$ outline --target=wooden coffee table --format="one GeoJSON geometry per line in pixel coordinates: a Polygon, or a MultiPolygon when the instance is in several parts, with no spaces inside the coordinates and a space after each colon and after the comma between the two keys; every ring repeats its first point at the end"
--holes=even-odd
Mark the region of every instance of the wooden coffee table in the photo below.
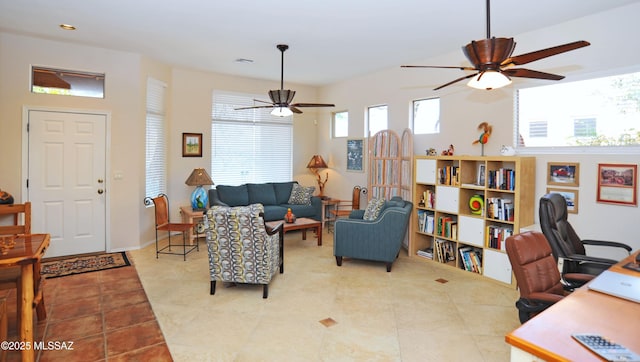
{"type": "Polygon", "coordinates": [[[303,240],[306,240],[306,233],[308,229],[315,229],[317,237],[317,245],[320,246],[322,245],[322,222],[313,219],[307,218],[297,218],[295,223],[288,223],[281,221],[272,221],[265,223],[272,227],[280,223],[283,223],[283,229],[284,233],[295,230],[302,230],[303,234],[303,240]]]}

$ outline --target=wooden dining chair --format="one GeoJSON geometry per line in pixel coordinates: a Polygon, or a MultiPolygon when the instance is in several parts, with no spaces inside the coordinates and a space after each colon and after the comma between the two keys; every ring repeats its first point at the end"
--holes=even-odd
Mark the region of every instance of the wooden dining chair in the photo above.
{"type": "MultiPolygon", "coordinates": [[[[29,234],[31,233],[31,202],[26,202],[23,204],[0,205],[0,219],[7,216],[12,219],[12,223],[8,225],[0,225],[0,238],[10,236],[14,236],[29,234]]],[[[0,290],[16,289],[17,309],[17,325],[20,326],[21,304],[20,296],[21,294],[21,267],[18,265],[7,268],[0,268],[0,290]]],[[[42,321],[46,319],[46,311],[42,286],[43,280],[41,277],[41,261],[39,258],[34,264],[34,301],[33,305],[36,309],[38,321],[42,321]]]]}
{"type": "Polygon", "coordinates": [[[169,201],[167,195],[163,194],[159,194],[156,198],[146,197],[143,203],[147,206],[155,205],[155,220],[156,242],[156,258],[161,254],[165,254],[182,255],[185,262],[186,260],[186,255],[193,250],[199,250],[198,241],[200,237],[197,228],[196,231],[195,245],[187,246],[188,232],[194,229],[195,223],[171,223],[169,213],[169,201]],[[163,247],[159,247],[159,231],[167,231],[168,244],[163,247]],[[178,232],[182,234],[182,244],[172,244],[172,232],[178,232]],[[170,247],[182,247],[182,252],[173,252],[170,247]]]}

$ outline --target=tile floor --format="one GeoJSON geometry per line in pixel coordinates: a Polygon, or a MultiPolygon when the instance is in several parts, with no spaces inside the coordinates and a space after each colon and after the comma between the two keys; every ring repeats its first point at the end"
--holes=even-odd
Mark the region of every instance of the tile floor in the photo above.
{"type": "Polygon", "coordinates": [[[130,253],[174,361],[509,361],[509,345],[504,342],[504,336],[519,325],[515,304],[518,294],[514,287],[510,287],[448,267],[407,257],[405,252],[394,264],[391,273],[387,273],[384,264],[346,259],[342,267],[337,267],[333,255],[332,234],[324,233],[323,246],[317,246],[312,232],[304,242],[300,232],[289,232],[285,238],[285,272],[275,276],[269,287],[269,299],[262,299],[262,287],[245,285],[226,287],[219,285],[215,295],[209,295],[208,258],[204,240],[199,252],[190,253],[184,262],[181,256],[163,255],[156,259],[153,245],[130,253]],[[447,279],[447,283],[436,282],[440,278],[447,279]]]}
{"type": "MultiPolygon", "coordinates": [[[[269,288],[269,299],[262,299],[262,287],[243,285],[232,287],[218,286],[215,296],[209,295],[208,257],[203,239],[199,252],[190,253],[184,262],[181,256],[162,255],[156,260],[154,244],[128,253],[135,266],[46,280],[45,288],[48,317],[46,322],[37,324],[37,334],[47,340],[74,341],[74,351],[42,351],[38,361],[387,361],[509,361],[509,347],[504,341],[504,335],[519,325],[514,303],[518,295],[516,289],[457,270],[403,255],[395,262],[391,273],[387,273],[383,264],[356,260],[345,260],[342,267],[336,267],[332,246],[332,234],[324,233],[323,246],[317,246],[312,232],[304,242],[300,232],[289,232],[285,238],[285,272],[274,277],[269,288]],[[439,278],[446,279],[447,283],[436,282],[439,278]]],[[[10,331],[15,337],[15,299],[9,301],[10,331]]],[[[19,353],[9,353],[8,361],[19,361],[19,353]]]]}
{"type": "MultiPolygon", "coordinates": [[[[72,342],[73,350],[49,350],[36,353],[36,361],[84,361],[171,361],[171,356],[162,334],[134,267],[123,267],[115,269],[56,278],[46,280],[44,286],[47,320],[36,324],[35,333],[38,338],[46,342],[72,342]]],[[[15,289],[8,291],[1,291],[2,295],[6,295],[9,319],[9,340],[17,340],[15,289]]],[[[21,361],[20,352],[10,351],[7,355],[7,361],[21,361]]]]}

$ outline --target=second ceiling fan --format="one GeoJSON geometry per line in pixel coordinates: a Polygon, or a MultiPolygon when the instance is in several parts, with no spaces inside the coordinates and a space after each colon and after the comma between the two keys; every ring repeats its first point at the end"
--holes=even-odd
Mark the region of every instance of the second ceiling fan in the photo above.
{"type": "Polygon", "coordinates": [[[334,107],[334,104],[312,103],[292,103],[294,97],[296,92],[292,90],[284,89],[283,85],[284,71],[284,52],[290,47],[285,44],[280,44],[276,46],[281,51],[281,67],[280,90],[270,90],[268,93],[271,102],[254,99],[255,102],[265,103],[266,105],[255,106],[236,108],[236,110],[264,108],[273,108],[272,115],[285,117],[296,113],[300,114],[304,112],[297,108],[310,107],[334,107]]]}
{"type": "Polygon", "coordinates": [[[404,68],[438,68],[476,71],[475,73],[461,77],[435,88],[437,90],[466,79],[473,78],[469,81],[468,85],[474,88],[488,90],[501,87],[511,83],[510,77],[517,77],[556,80],[561,80],[565,76],[522,68],[512,68],[516,66],[523,65],[541,59],[590,45],[588,41],[578,41],[519,55],[511,56],[515,48],[516,43],[513,38],[501,38],[491,37],[490,26],[490,0],[486,0],[486,10],[487,26],[486,39],[472,41],[463,47],[463,51],[468,60],[472,63],[474,67],[456,66],[403,65],[404,68]]]}

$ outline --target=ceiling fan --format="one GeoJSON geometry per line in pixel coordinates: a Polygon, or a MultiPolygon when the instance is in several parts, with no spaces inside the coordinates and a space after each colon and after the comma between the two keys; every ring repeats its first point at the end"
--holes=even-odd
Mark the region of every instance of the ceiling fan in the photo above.
{"type": "Polygon", "coordinates": [[[472,63],[474,67],[454,66],[403,65],[404,68],[438,68],[468,70],[477,72],[459,78],[435,88],[437,90],[466,79],[472,78],[467,84],[473,88],[490,90],[504,86],[511,83],[510,77],[517,77],[553,80],[561,80],[565,76],[521,68],[512,67],[522,65],[541,59],[590,45],[588,41],[578,41],[515,56],[511,56],[516,44],[513,38],[501,38],[491,37],[490,28],[490,0],[486,0],[487,39],[473,41],[462,48],[467,59],[472,63]]]}
{"type": "Polygon", "coordinates": [[[263,108],[273,108],[271,115],[285,117],[296,113],[300,114],[304,112],[297,108],[310,107],[334,107],[334,104],[308,103],[292,103],[294,96],[296,92],[292,90],[284,89],[283,84],[284,62],[284,52],[290,47],[284,44],[280,44],[276,46],[281,52],[281,75],[280,90],[270,90],[268,93],[271,102],[254,99],[255,102],[265,103],[270,105],[255,106],[236,108],[236,110],[263,108]]]}

